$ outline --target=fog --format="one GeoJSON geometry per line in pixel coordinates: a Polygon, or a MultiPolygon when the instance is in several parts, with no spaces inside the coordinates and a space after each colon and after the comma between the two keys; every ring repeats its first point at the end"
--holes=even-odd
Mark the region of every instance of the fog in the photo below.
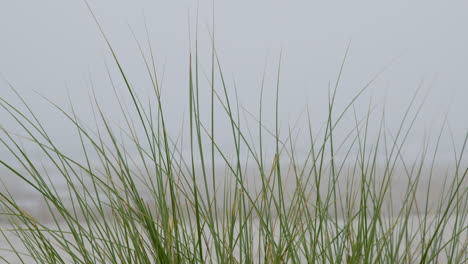
{"type": "MultiPolygon", "coordinates": [[[[278,65],[281,64],[280,83],[280,118],[283,135],[308,106],[316,123],[320,124],[326,116],[329,87],[333,89],[348,45],[349,50],[337,94],[337,114],[373,77],[378,76],[356,105],[357,114],[366,113],[370,102],[376,106],[385,105],[388,129],[396,129],[413,95],[421,87],[415,105],[424,104],[407,147],[415,153],[427,134],[436,137],[447,115],[447,132],[440,151],[443,155],[452,153],[451,134],[457,145],[461,144],[468,130],[468,86],[468,32],[467,1],[392,1],[383,3],[374,1],[205,1],[157,1],[89,0],[89,4],[121,62],[134,88],[144,94],[150,89],[150,82],[136,40],[142,45],[145,56],[149,56],[148,35],[163,85],[164,104],[169,108],[170,128],[175,137],[181,126],[182,115],[187,114],[187,99],[189,52],[195,50],[195,38],[198,42],[201,83],[205,92],[209,93],[209,84],[204,76],[211,73],[211,37],[213,33],[217,52],[231,93],[236,86],[245,117],[247,111],[257,114],[263,70],[266,72],[265,95],[265,125],[274,125],[274,103],[278,65]]],[[[50,131],[52,136],[73,152],[77,146],[72,143],[65,120],[41,95],[69,110],[69,95],[82,120],[92,122],[92,112],[89,103],[93,90],[110,119],[119,120],[119,113],[106,70],[106,64],[124,94],[123,85],[108,48],[84,1],[78,0],[45,0],[41,1],[3,1],[0,6],[0,97],[18,103],[8,84],[13,86],[22,94],[50,131]]],[[[0,111],[0,125],[11,131],[18,129],[4,111],[0,111]]],[[[220,127],[219,140],[230,130],[220,127]]],[[[344,125],[354,125],[353,113],[350,119],[344,121],[344,125]]],[[[216,89],[221,89],[218,79],[216,89]]]]}

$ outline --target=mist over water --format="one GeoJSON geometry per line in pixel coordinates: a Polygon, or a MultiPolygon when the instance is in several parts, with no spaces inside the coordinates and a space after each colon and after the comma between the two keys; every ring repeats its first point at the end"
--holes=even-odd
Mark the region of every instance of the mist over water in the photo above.
{"type": "MultiPolygon", "coordinates": [[[[417,189],[414,194],[415,204],[411,210],[411,214],[417,216],[421,211],[427,205],[432,216],[438,214],[441,199],[447,199],[445,193],[451,188],[450,183],[454,181],[454,169],[440,166],[433,168],[429,165],[422,168],[423,172],[422,177],[418,181],[417,189]]],[[[0,188],[1,191],[5,191],[5,187],[20,206],[38,220],[48,222],[53,221],[46,202],[42,195],[31,187],[25,184],[17,184],[17,180],[7,181],[16,177],[13,173],[1,170],[5,185],[0,188]]],[[[384,206],[380,214],[387,217],[396,216],[401,210],[412,184],[418,179],[414,171],[415,167],[409,168],[398,166],[392,173],[389,190],[391,194],[385,199],[384,206]]],[[[359,184],[361,173],[360,169],[350,166],[346,166],[341,169],[336,186],[340,198],[335,202],[339,207],[338,218],[346,217],[342,214],[351,208],[358,209],[358,200],[354,200],[352,204],[346,204],[350,197],[359,197],[359,184]],[[353,190],[349,189],[352,184],[353,190]]],[[[215,169],[217,189],[215,194],[211,193],[209,197],[216,197],[216,201],[222,201],[226,193],[235,191],[236,179],[226,166],[215,169]]],[[[58,194],[64,202],[64,206],[71,209],[73,205],[69,193],[66,180],[56,170],[48,168],[49,174],[45,180],[55,187],[58,194]]],[[[296,175],[293,168],[287,164],[283,164],[282,175],[284,181],[285,203],[289,204],[297,186],[296,175]]],[[[261,190],[261,178],[257,168],[253,166],[245,170],[245,177],[250,195],[255,198],[261,190]]],[[[329,168],[323,171],[324,176],[319,189],[315,184],[313,175],[307,188],[312,204],[318,189],[324,196],[330,188],[331,178],[329,168]]],[[[136,180],[141,195],[149,205],[154,203],[152,194],[147,182],[136,180]]],[[[175,176],[183,189],[189,190],[190,184],[190,172],[186,171],[175,176]]],[[[373,175],[375,182],[375,190],[379,190],[386,172],[384,167],[378,167],[373,175]]],[[[82,175],[83,184],[76,182],[83,190],[87,188],[92,190],[92,183],[89,175],[82,175]]],[[[144,168],[135,168],[135,176],[144,179],[157,176],[143,173],[144,168]]],[[[197,181],[200,185],[203,181],[202,171],[200,167],[196,172],[197,181]]],[[[297,169],[307,174],[313,174],[313,169],[310,167],[297,169]]],[[[221,202],[215,205],[220,213],[227,209],[221,202]]],[[[210,168],[208,172],[209,186],[212,185],[210,168]]],[[[7,217],[1,216],[0,222],[7,223],[7,217]]],[[[336,214],[331,206],[329,212],[332,216],[336,214]]],[[[468,187],[467,182],[462,182],[462,189],[468,187]]],[[[100,199],[106,199],[102,193],[100,199]]],[[[205,196],[200,196],[207,202],[205,196]]],[[[103,173],[102,179],[106,179],[103,173]]],[[[371,210],[371,203],[368,210],[371,210]]]]}

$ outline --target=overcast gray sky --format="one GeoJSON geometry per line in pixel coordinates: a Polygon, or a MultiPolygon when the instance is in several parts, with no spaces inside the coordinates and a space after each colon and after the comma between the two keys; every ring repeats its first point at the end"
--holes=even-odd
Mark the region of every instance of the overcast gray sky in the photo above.
{"type": "MultiPolygon", "coordinates": [[[[420,121],[415,129],[417,135],[432,130],[448,114],[450,127],[457,140],[461,140],[468,130],[468,29],[468,1],[312,1],[240,0],[234,1],[214,0],[215,40],[219,56],[230,87],[235,83],[239,91],[240,102],[248,111],[257,112],[263,68],[267,65],[266,101],[273,103],[275,78],[280,52],[282,50],[281,99],[281,118],[283,130],[309,105],[319,121],[325,112],[328,84],[335,81],[347,46],[350,41],[350,50],[339,92],[337,109],[341,107],[382,68],[388,66],[358,104],[365,110],[371,97],[374,104],[385,102],[390,126],[396,126],[418,85],[423,82],[422,96],[430,89],[420,121]]],[[[61,141],[68,142],[63,132],[63,120],[53,114],[50,106],[35,95],[34,90],[65,107],[68,89],[85,121],[91,112],[87,106],[91,80],[98,96],[111,117],[116,108],[107,97],[111,91],[104,64],[109,63],[112,72],[116,74],[109,52],[83,0],[24,0],[20,1],[0,1],[0,97],[13,98],[5,80],[13,84],[29,101],[61,141]]],[[[197,1],[121,0],[88,0],[91,6],[120,58],[135,88],[143,90],[150,84],[130,29],[142,43],[147,54],[145,19],[160,73],[164,72],[164,93],[174,115],[174,120],[179,120],[188,102],[181,95],[186,94],[189,47],[193,48],[198,9],[198,33],[202,72],[210,72],[210,35],[213,29],[212,19],[213,9],[212,1],[200,0],[197,10],[197,1]]],[[[174,121],[174,132],[181,122],[174,121]]],[[[11,124],[0,117],[5,127],[11,124]]],[[[271,122],[274,117],[271,113],[266,121],[271,122]]]]}

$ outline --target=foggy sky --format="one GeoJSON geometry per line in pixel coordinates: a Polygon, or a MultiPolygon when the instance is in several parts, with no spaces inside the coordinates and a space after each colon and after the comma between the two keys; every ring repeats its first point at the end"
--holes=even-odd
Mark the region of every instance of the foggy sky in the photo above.
{"type": "MultiPolygon", "coordinates": [[[[180,119],[187,107],[188,64],[189,50],[195,50],[194,42],[197,26],[198,34],[201,75],[210,73],[211,39],[214,13],[214,38],[223,69],[230,87],[237,86],[240,103],[248,110],[257,114],[262,74],[266,64],[265,101],[274,103],[274,92],[280,52],[282,52],[280,102],[282,126],[284,131],[308,105],[319,121],[326,106],[329,83],[334,86],[348,42],[350,47],[337,99],[337,109],[341,108],[376,74],[385,68],[359,103],[358,112],[366,111],[370,100],[377,105],[386,103],[389,126],[397,126],[411,97],[422,82],[421,98],[428,93],[416,131],[415,140],[426,131],[437,130],[446,113],[451,131],[459,143],[468,131],[468,29],[468,1],[313,1],[240,0],[236,1],[214,0],[214,12],[212,1],[198,1],[120,0],[89,0],[90,5],[126,70],[134,87],[143,93],[150,83],[131,30],[148,56],[149,50],[146,39],[145,22],[160,75],[164,75],[163,93],[174,117],[173,130],[180,129],[180,119]]],[[[7,81],[25,96],[59,141],[67,142],[67,135],[62,133],[64,119],[53,113],[49,104],[37,96],[36,92],[65,107],[68,103],[68,92],[85,122],[92,120],[88,103],[92,87],[110,118],[117,109],[108,96],[112,92],[106,72],[106,63],[122,87],[108,49],[84,2],[79,0],[1,1],[0,9],[0,96],[15,101],[14,97],[8,86],[7,81]]],[[[13,122],[0,115],[1,126],[14,128],[13,122]]],[[[273,122],[274,116],[270,113],[265,122],[273,122]]],[[[208,87],[203,76],[203,86],[208,87]]]]}

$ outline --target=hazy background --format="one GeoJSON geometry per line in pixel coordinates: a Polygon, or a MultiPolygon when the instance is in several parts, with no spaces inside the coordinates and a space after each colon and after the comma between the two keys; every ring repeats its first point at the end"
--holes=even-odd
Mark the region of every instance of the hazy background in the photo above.
{"type": "MultiPolygon", "coordinates": [[[[213,31],[213,12],[215,43],[231,93],[235,84],[238,90],[240,104],[253,113],[257,114],[262,74],[266,64],[266,124],[272,126],[274,121],[274,100],[276,75],[280,51],[282,55],[280,115],[282,131],[286,134],[288,127],[309,106],[318,128],[325,117],[328,88],[329,83],[334,84],[347,46],[350,41],[350,49],[337,99],[337,113],[380,70],[388,66],[357,104],[356,112],[363,114],[367,110],[370,99],[377,106],[385,102],[388,128],[395,130],[413,94],[422,82],[422,88],[418,103],[428,94],[419,120],[406,146],[409,154],[415,152],[428,134],[434,142],[445,115],[458,148],[468,130],[468,30],[468,1],[289,1],[259,0],[215,1],[214,12],[212,1],[159,1],[89,0],[90,4],[123,64],[133,86],[143,94],[149,87],[149,80],[132,33],[140,41],[147,56],[149,55],[145,29],[146,24],[158,68],[163,84],[163,92],[174,137],[180,129],[182,115],[187,116],[188,59],[189,49],[193,50],[197,21],[201,75],[210,73],[210,35],[213,31]]],[[[36,92],[66,108],[68,104],[68,91],[82,119],[91,122],[92,118],[89,102],[92,87],[109,117],[117,122],[121,121],[106,71],[106,62],[119,88],[123,87],[104,41],[84,2],[80,0],[0,1],[0,96],[17,103],[8,87],[7,81],[23,94],[50,130],[53,137],[72,153],[76,150],[64,119],[45,101],[38,96],[36,92]]],[[[16,127],[4,111],[0,111],[0,125],[15,132],[16,127]]],[[[453,153],[448,128],[440,152],[442,156],[453,153]]],[[[230,130],[220,125],[217,136],[221,142],[230,130]]],[[[210,92],[206,80],[202,78],[203,92],[210,92]]],[[[355,124],[352,118],[344,121],[344,127],[355,124]]],[[[0,146],[0,155],[7,156],[0,146]]],[[[220,124],[224,121],[217,115],[220,124]]],[[[378,126],[378,113],[375,120],[378,126]]]]}

